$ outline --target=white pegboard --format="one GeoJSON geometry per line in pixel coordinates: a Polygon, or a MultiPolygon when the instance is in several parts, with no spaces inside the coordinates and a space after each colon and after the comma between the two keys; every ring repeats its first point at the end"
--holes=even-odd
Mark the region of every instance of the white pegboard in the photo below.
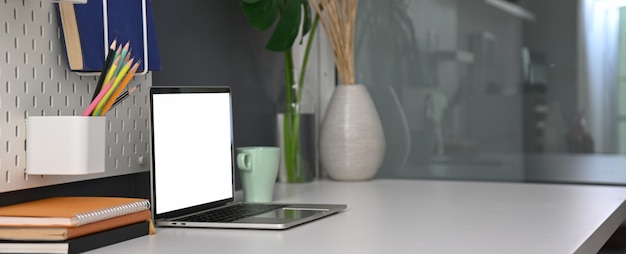
{"type": "Polygon", "coordinates": [[[56,6],[51,1],[27,0],[0,0],[0,192],[4,192],[77,181],[147,171],[149,167],[148,126],[148,91],[152,81],[151,74],[135,77],[128,87],[142,86],[120,105],[107,114],[107,126],[106,173],[77,176],[42,176],[25,174],[26,151],[25,119],[30,116],[80,115],[90,102],[97,80],[94,76],[80,76],[68,70],[56,6]]]}

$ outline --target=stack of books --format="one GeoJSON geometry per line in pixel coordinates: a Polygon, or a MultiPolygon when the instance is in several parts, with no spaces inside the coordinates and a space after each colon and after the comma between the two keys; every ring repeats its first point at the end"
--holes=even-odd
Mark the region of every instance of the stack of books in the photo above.
{"type": "Polygon", "coordinates": [[[145,199],[118,197],[53,197],[29,202],[0,207],[0,253],[79,253],[154,233],[154,228],[152,224],[149,201],[145,199]]]}

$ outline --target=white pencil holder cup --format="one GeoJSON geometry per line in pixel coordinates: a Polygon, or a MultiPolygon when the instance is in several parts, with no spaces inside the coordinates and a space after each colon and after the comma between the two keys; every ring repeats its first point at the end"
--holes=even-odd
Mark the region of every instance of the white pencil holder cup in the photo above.
{"type": "Polygon", "coordinates": [[[105,137],[106,117],[68,116],[34,116],[26,119],[26,173],[37,175],[79,175],[105,172],[105,154],[106,142],[105,137]]]}

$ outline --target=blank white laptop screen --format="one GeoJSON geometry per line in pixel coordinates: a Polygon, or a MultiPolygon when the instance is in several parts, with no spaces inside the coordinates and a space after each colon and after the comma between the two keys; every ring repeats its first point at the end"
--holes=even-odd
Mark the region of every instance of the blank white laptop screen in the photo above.
{"type": "Polygon", "coordinates": [[[156,183],[154,196],[159,198],[154,207],[156,214],[168,212],[179,209],[226,199],[233,197],[232,153],[231,112],[230,93],[177,93],[154,94],[152,98],[153,148],[153,165],[155,173],[154,179],[156,183]]]}

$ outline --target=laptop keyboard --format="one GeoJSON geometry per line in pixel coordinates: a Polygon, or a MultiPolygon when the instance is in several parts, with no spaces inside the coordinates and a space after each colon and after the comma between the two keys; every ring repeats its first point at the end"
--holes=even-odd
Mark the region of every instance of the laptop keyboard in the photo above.
{"type": "Polygon", "coordinates": [[[268,212],[273,210],[282,208],[289,205],[273,204],[237,204],[234,205],[201,213],[192,215],[179,219],[177,219],[181,221],[196,222],[230,222],[256,215],[268,212]]]}

